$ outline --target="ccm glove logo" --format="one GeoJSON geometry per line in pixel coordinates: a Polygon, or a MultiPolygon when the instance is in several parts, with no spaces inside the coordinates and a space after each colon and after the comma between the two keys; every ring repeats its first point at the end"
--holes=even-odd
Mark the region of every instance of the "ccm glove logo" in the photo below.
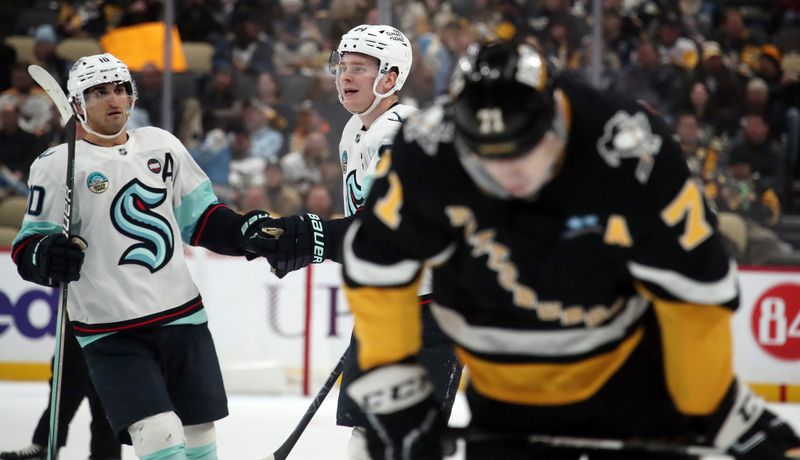
{"type": "Polygon", "coordinates": [[[415,405],[426,399],[432,392],[432,386],[424,368],[418,365],[410,365],[406,364],[386,366],[370,372],[353,382],[347,390],[349,395],[356,401],[365,413],[372,414],[387,414],[397,412],[415,405]]]}

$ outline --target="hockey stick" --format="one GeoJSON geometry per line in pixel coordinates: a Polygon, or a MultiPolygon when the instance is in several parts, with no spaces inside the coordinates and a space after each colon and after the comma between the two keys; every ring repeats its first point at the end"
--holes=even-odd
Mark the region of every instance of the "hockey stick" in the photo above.
{"type": "MultiPolygon", "coordinates": [[[[68,149],[65,188],[65,203],[63,227],[63,232],[69,240],[72,221],[72,203],[73,195],[76,131],[76,119],[70,107],[68,100],[57,81],[45,69],[32,64],[28,69],[30,75],[48,94],[59,112],[62,124],[66,129],[66,135],[68,149]]],[[[47,460],[55,460],[57,452],[59,408],[60,404],[64,341],[64,329],[66,325],[66,314],[68,291],[68,283],[62,283],[60,304],[57,311],[56,336],[50,404],[49,439],[48,437],[47,460]]]]}
{"type": "Polygon", "coordinates": [[[715,456],[719,458],[732,458],[720,449],[705,446],[677,444],[652,440],[628,440],[533,434],[499,433],[492,433],[473,430],[469,428],[447,428],[447,430],[443,438],[444,451],[449,455],[455,452],[455,441],[460,438],[470,442],[523,442],[533,446],[550,447],[558,449],[586,449],[592,451],[621,451],[644,454],[664,454],[673,455],[677,458],[696,458],[706,456],[715,456]]]}
{"type": "Polygon", "coordinates": [[[305,413],[289,436],[275,452],[264,460],[285,460],[304,431],[341,374],[343,370],[344,363],[347,355],[347,351],[345,351],[321,388],[316,395],[305,413]]]}

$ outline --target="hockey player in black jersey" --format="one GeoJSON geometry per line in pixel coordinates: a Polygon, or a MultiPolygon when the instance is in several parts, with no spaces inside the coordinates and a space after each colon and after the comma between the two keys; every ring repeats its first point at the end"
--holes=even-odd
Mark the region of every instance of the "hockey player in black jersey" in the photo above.
{"type": "MultiPolygon", "coordinates": [[[[369,418],[368,443],[373,460],[441,459],[438,438],[445,424],[430,396],[428,377],[416,358],[421,342],[416,290],[424,267],[433,266],[434,286],[432,311],[440,326],[455,342],[458,357],[469,371],[468,399],[472,416],[471,429],[505,435],[544,434],[602,438],[649,439],[711,446],[740,460],[777,460],[800,442],[793,430],[767,408],[733,373],[730,320],[738,304],[736,268],[721,247],[714,218],[663,121],[630,99],[599,92],[568,73],[552,77],[540,54],[525,45],[493,44],[473,45],[457,65],[449,98],[410,118],[376,170],[376,179],[365,207],[345,234],[343,252],[347,299],[356,317],[355,335],[359,343],[359,365],[365,373],[347,389],[369,418]]],[[[479,443],[467,441],[467,459],[580,458],[580,451],[537,455],[526,442],[479,443]]],[[[587,458],[652,458],[595,452],[587,458]]]]}

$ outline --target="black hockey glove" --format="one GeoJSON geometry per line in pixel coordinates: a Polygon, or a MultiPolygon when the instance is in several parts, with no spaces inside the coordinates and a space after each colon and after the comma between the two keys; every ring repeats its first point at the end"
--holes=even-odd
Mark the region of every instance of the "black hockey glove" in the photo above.
{"type": "Polygon", "coordinates": [[[293,271],[298,270],[312,263],[322,263],[328,256],[328,248],[326,236],[326,223],[315,214],[307,214],[276,218],[265,217],[256,219],[251,225],[247,223],[241,228],[244,239],[244,249],[253,254],[266,257],[272,267],[272,271],[280,278],[293,271]]]}
{"type": "Polygon", "coordinates": [[[440,439],[446,424],[441,410],[432,397],[432,386],[428,378],[426,370],[418,364],[395,364],[372,370],[356,380],[347,388],[348,395],[361,407],[370,423],[366,433],[369,455],[374,460],[441,460],[443,456],[440,439]]]}
{"type": "Polygon", "coordinates": [[[32,243],[32,247],[26,250],[25,255],[19,266],[19,273],[25,279],[43,285],[54,287],[58,286],[61,282],[77,281],[80,277],[80,272],[84,257],[84,251],[88,245],[82,238],[74,236],[68,241],[67,237],[61,233],[46,236],[32,243]]]}
{"type": "Polygon", "coordinates": [[[793,449],[800,448],[800,439],[791,427],[765,407],[763,400],[742,384],[738,384],[736,399],[716,436],[715,445],[725,449],[728,454],[739,460],[787,460],[786,452],[793,449]]]}

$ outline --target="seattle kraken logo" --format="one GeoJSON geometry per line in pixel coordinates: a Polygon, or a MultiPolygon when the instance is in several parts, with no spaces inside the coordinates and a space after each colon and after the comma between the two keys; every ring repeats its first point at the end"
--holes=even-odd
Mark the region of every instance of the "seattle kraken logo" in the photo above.
{"type": "Polygon", "coordinates": [[[168,221],[152,210],[164,202],[167,196],[166,189],[160,189],[148,187],[137,179],[133,179],[115,196],[111,208],[111,220],[115,228],[121,233],[140,242],[129,247],[120,258],[119,264],[136,264],[148,268],[152,274],[164,267],[172,257],[174,249],[174,237],[172,229],[168,221]]]}
{"type": "Polygon", "coordinates": [[[356,213],[356,210],[364,204],[365,198],[363,195],[361,185],[359,185],[356,179],[356,171],[351,171],[345,179],[346,193],[345,199],[347,215],[352,215],[356,213]]]}

